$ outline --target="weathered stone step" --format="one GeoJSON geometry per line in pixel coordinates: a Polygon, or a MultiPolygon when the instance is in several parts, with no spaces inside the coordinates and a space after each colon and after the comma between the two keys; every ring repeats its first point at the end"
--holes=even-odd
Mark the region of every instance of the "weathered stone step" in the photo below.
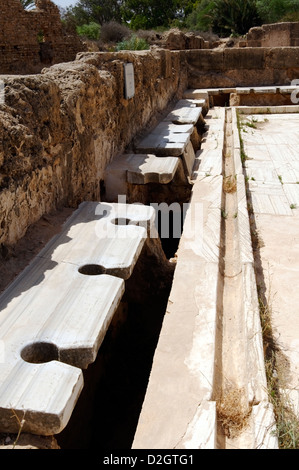
{"type": "Polygon", "coordinates": [[[82,204],[65,225],[61,234],[57,235],[3,293],[0,298],[0,331],[2,359],[0,366],[0,432],[18,432],[19,425],[13,414],[13,409],[20,420],[24,419],[23,431],[43,435],[57,434],[66,426],[83,386],[82,368],[86,368],[95,358],[124,292],[124,279],[131,274],[155,217],[154,209],[146,206],[87,202],[82,204]]]}

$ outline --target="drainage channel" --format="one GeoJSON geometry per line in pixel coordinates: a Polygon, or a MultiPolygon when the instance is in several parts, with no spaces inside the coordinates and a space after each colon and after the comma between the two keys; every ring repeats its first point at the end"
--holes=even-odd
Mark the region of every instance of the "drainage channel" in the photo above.
{"type": "Polygon", "coordinates": [[[222,210],[222,242],[224,259],[223,260],[223,287],[222,316],[219,327],[222,331],[221,364],[221,375],[216,393],[216,400],[218,404],[218,416],[221,423],[218,439],[218,444],[220,448],[238,447],[236,440],[241,428],[245,425],[249,411],[249,403],[247,391],[247,384],[248,376],[246,368],[247,363],[246,340],[246,332],[242,291],[243,287],[242,265],[240,257],[240,241],[238,223],[238,207],[237,184],[233,155],[232,115],[231,108],[226,108],[225,134],[223,156],[223,188],[224,198],[222,210]]]}
{"type": "Polygon", "coordinates": [[[83,371],[85,384],[67,427],[55,437],[61,449],[130,449],[132,444],[146,389],[151,368],[154,353],[159,336],[172,282],[175,264],[169,261],[162,248],[160,238],[149,238],[146,242],[131,276],[125,283],[125,293],[118,309],[115,314],[99,351],[95,362],[89,365],[87,369],[83,371]]]}
{"type": "Polygon", "coordinates": [[[236,131],[233,127],[232,108],[226,108],[225,131],[223,155],[223,196],[222,219],[222,258],[221,271],[223,288],[222,311],[217,327],[220,344],[216,345],[218,352],[217,362],[220,366],[217,371],[218,376],[215,381],[214,396],[216,403],[218,424],[217,433],[217,447],[223,449],[250,449],[267,446],[270,440],[270,445],[275,445],[271,440],[269,429],[273,428],[274,416],[268,401],[262,350],[261,333],[254,268],[247,211],[245,207],[246,201],[244,175],[237,172],[236,165],[240,168],[235,155],[236,146],[234,142],[236,131]]]}

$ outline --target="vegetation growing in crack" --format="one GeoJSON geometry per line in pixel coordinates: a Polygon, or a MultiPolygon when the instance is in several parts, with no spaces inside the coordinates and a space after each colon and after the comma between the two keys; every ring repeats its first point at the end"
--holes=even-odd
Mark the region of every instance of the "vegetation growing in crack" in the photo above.
{"type": "Polygon", "coordinates": [[[229,438],[237,437],[242,430],[248,426],[252,407],[244,403],[244,399],[245,393],[244,389],[239,389],[235,387],[231,387],[223,392],[216,405],[218,419],[225,435],[229,438]]]}
{"type": "Polygon", "coordinates": [[[235,193],[237,190],[237,176],[235,175],[230,175],[225,177],[224,178],[223,185],[223,189],[225,193],[235,193]]]}
{"type": "Polygon", "coordinates": [[[238,112],[237,110],[236,114],[237,118],[237,125],[239,137],[240,143],[240,153],[241,161],[244,167],[245,162],[248,158],[248,156],[246,154],[244,147],[244,142],[242,136],[242,128],[240,116],[238,112]]]}
{"type": "Polygon", "coordinates": [[[287,372],[288,366],[274,338],[272,326],[272,309],[271,288],[266,301],[263,296],[259,292],[259,306],[263,338],[265,366],[269,398],[270,402],[273,406],[276,422],[276,428],[274,432],[278,440],[280,449],[299,449],[299,421],[295,414],[293,405],[290,399],[287,382],[287,372]]]}

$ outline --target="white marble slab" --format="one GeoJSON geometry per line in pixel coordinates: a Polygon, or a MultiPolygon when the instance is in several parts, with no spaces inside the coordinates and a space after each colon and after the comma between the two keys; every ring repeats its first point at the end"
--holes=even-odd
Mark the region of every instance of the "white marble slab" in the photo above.
{"type": "Polygon", "coordinates": [[[195,125],[199,121],[202,116],[202,107],[197,107],[191,103],[188,103],[187,100],[180,100],[176,105],[174,109],[168,114],[164,120],[164,122],[171,122],[177,124],[191,124],[195,125]]]}
{"type": "Polygon", "coordinates": [[[64,225],[61,233],[54,237],[31,263],[0,296],[0,331],[1,345],[0,372],[0,432],[18,432],[19,424],[12,412],[16,412],[20,420],[24,419],[23,432],[44,435],[58,434],[67,424],[83,387],[82,368],[86,368],[95,358],[124,292],[124,279],[131,274],[155,217],[155,210],[149,206],[85,202],[64,225]],[[106,275],[108,271],[116,276],[106,275]]]}
{"type": "Polygon", "coordinates": [[[132,184],[146,184],[151,183],[168,184],[173,180],[179,164],[179,157],[168,157],[160,158],[153,155],[147,155],[142,158],[138,155],[134,155],[131,159],[127,171],[127,181],[132,184]]]}
{"type": "Polygon", "coordinates": [[[147,231],[154,223],[155,213],[152,207],[135,204],[130,205],[106,203],[83,203],[64,233],[54,238],[47,248],[40,253],[39,257],[45,257],[59,263],[71,262],[79,267],[88,264],[95,264],[101,266],[103,273],[114,275],[126,279],[130,276],[147,237],[147,231]]]}
{"type": "Polygon", "coordinates": [[[168,184],[172,181],[176,173],[179,163],[179,157],[158,157],[153,154],[123,154],[118,156],[106,167],[105,174],[105,199],[110,202],[116,202],[120,195],[126,196],[128,189],[127,183],[144,185],[150,183],[168,184]]]}
{"type": "Polygon", "coordinates": [[[150,134],[146,137],[140,142],[136,145],[136,153],[143,153],[154,154],[157,156],[178,156],[182,155],[184,151],[186,146],[190,140],[190,133],[173,133],[168,135],[160,134],[150,134]]]}

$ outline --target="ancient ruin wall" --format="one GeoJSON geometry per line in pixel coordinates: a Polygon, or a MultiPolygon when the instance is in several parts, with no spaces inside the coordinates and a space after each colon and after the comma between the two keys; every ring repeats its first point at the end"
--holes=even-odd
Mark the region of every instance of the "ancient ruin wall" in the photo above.
{"type": "Polygon", "coordinates": [[[60,64],[44,70],[41,75],[19,76],[1,76],[5,83],[5,104],[0,106],[0,207],[1,243],[12,244],[22,237],[29,225],[37,220],[45,213],[63,204],[75,207],[83,200],[101,200],[101,183],[106,166],[116,154],[123,151],[136,135],[158,116],[172,99],[178,99],[187,86],[186,67],[181,52],[160,50],[154,52],[82,53],[75,62],[60,64]],[[129,100],[124,99],[124,74],[123,67],[126,62],[133,62],[135,74],[135,96],[129,100]]]}
{"type": "Polygon", "coordinates": [[[292,47],[299,46],[299,22],[282,22],[284,23],[267,24],[260,27],[255,27],[250,29],[247,35],[247,47],[292,47]]]}
{"type": "Polygon", "coordinates": [[[299,47],[281,47],[279,48],[238,48],[218,50],[208,50],[186,51],[186,60],[188,65],[189,85],[190,88],[219,88],[245,86],[288,85],[295,79],[299,79],[299,47]]]}
{"type": "Polygon", "coordinates": [[[40,72],[42,68],[56,63],[74,60],[78,52],[85,50],[85,47],[77,35],[66,33],[63,29],[58,7],[49,0],[35,0],[36,10],[25,11],[19,0],[0,0],[0,73],[17,73],[24,74],[40,72]]]}
{"type": "Polygon", "coordinates": [[[162,113],[173,98],[178,100],[186,88],[202,88],[271,85],[288,85],[291,80],[299,77],[299,48],[246,48],[240,49],[172,51],[162,49],[149,51],[109,53],[80,53],[74,62],[59,64],[44,69],[42,74],[25,76],[1,76],[5,83],[5,104],[0,106],[0,168],[0,220],[1,230],[0,243],[14,243],[23,236],[28,226],[37,220],[45,213],[63,204],[75,207],[83,200],[100,200],[105,169],[108,163],[129,144],[143,129],[149,129],[149,124],[155,117],[162,119],[162,113]],[[135,97],[129,100],[124,99],[124,65],[127,61],[133,63],[135,74],[135,97]]]}

